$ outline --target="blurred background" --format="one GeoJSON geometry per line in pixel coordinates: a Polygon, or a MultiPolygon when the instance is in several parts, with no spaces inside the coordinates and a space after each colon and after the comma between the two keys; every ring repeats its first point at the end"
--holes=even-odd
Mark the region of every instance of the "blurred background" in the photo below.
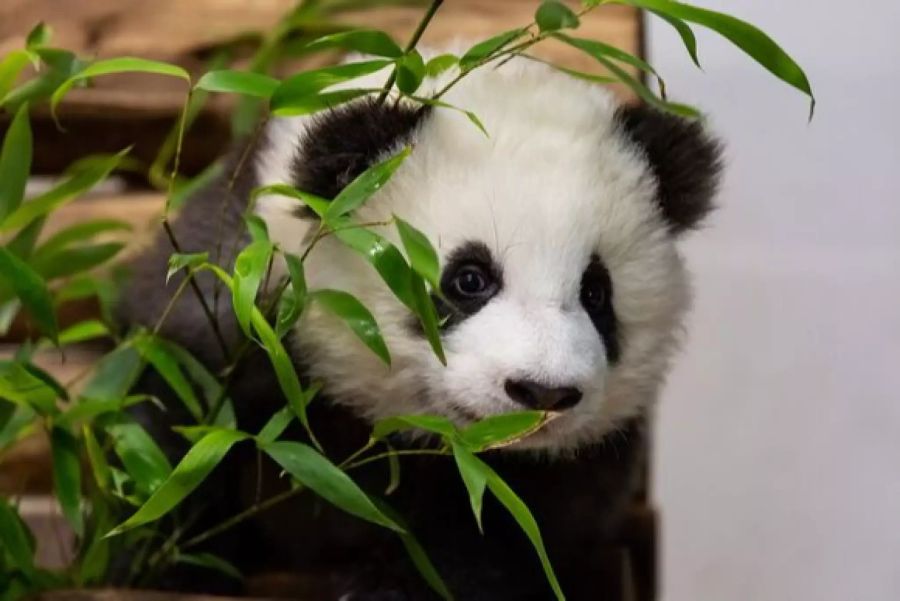
{"type": "Polygon", "coordinates": [[[702,107],[728,146],[728,165],[718,213],[684,247],[696,281],[696,299],[686,351],[678,362],[661,405],[656,433],[655,498],[662,515],[663,597],[666,601],[900,600],[900,191],[900,82],[900,7],[890,0],[865,0],[851,4],[793,1],[707,0],[703,4],[747,19],[777,38],[808,72],[819,101],[814,121],[805,124],[805,99],[773,81],[717,37],[698,31],[702,74],[684,59],[680,41],[663,22],[650,21],[647,37],[651,62],[660,69],[673,93],[702,107]]]}
{"type": "MultiPolygon", "coordinates": [[[[696,282],[696,306],[689,323],[687,343],[662,400],[656,426],[652,498],[660,514],[661,598],[665,601],[886,601],[900,599],[900,227],[900,77],[900,8],[892,0],[866,0],[841,6],[812,1],[698,0],[698,4],[749,20],[775,37],[807,71],[819,100],[815,119],[808,125],[806,98],[774,79],[725,42],[697,27],[702,73],[691,64],[677,35],[667,24],[651,18],[642,32],[636,11],[612,6],[586,21],[579,32],[637,53],[641,47],[666,79],[671,96],[704,108],[712,128],[726,141],[728,164],[718,212],[683,245],[696,282]]],[[[134,55],[176,62],[196,73],[213,68],[225,47],[235,68],[247,68],[251,53],[295,0],[87,0],[0,0],[0,54],[22,46],[29,27],[44,19],[55,29],[54,44],[92,57],[134,55]]],[[[78,157],[135,145],[133,156],[150,165],[181,111],[185,89],[181,82],[143,76],[98,78],[95,88],[74,90],[60,108],[66,135],[56,130],[46,111],[34,110],[35,170],[34,193],[78,157]]],[[[144,232],[157,225],[165,184],[131,172],[54,214],[48,233],[91,217],[125,219],[144,232]]],[[[529,21],[537,0],[448,0],[425,39],[429,43],[486,36],[529,21]]],[[[46,443],[33,437],[2,458],[0,493],[28,494],[25,509],[36,523],[48,515],[49,455],[46,443]]],[[[230,121],[235,99],[216,95],[203,104],[186,138],[182,172],[200,174],[244,125],[230,121]]],[[[342,22],[383,28],[405,40],[422,9],[391,6],[375,10],[376,19],[353,11],[338,15],[342,22]]],[[[71,351],[64,366],[48,355],[46,368],[67,380],[97,359],[97,349],[71,351]]],[[[591,70],[594,61],[551,43],[542,54],[576,69],[591,70]]],[[[0,346],[6,353],[25,334],[14,326],[0,346]]],[[[73,320],[97,311],[95,306],[67,307],[73,320]]],[[[653,555],[645,537],[636,543],[637,555],[653,555]]],[[[44,524],[47,539],[59,525],[44,524]]],[[[157,181],[171,155],[157,169],[157,181]]]]}

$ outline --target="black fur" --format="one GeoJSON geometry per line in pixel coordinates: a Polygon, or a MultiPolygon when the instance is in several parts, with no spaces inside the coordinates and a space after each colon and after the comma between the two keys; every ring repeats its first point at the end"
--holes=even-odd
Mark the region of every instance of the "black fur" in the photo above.
{"type": "Polygon", "coordinates": [[[298,149],[292,165],[294,185],[299,189],[331,200],[348,184],[369,167],[383,154],[401,145],[411,142],[416,130],[429,112],[428,107],[416,108],[390,103],[378,104],[373,98],[360,102],[346,104],[316,116],[313,123],[299,140],[298,149]]]}
{"type": "Polygon", "coordinates": [[[712,200],[718,186],[722,167],[721,144],[707,134],[699,121],[686,119],[642,105],[622,107],[618,112],[618,118],[628,136],[645,153],[658,183],[658,202],[663,216],[675,235],[696,227],[713,208],[712,200]]]}
{"type": "Polygon", "coordinates": [[[582,278],[582,302],[593,324],[602,338],[609,363],[614,365],[618,360],[621,352],[618,328],[618,321],[613,308],[613,292],[612,282],[608,271],[600,259],[595,255],[586,269],[582,278]],[[585,298],[585,292],[588,286],[596,286],[603,291],[604,299],[601,305],[596,307],[591,307],[585,298]]]}
{"type": "Polygon", "coordinates": [[[443,269],[440,283],[444,299],[434,294],[435,304],[444,329],[448,330],[480,311],[503,287],[502,270],[500,266],[494,259],[490,250],[485,244],[480,242],[471,241],[463,244],[450,253],[443,269]],[[467,298],[454,294],[452,283],[459,270],[464,267],[473,265],[478,266],[491,281],[492,286],[489,294],[475,298],[467,298]]]}

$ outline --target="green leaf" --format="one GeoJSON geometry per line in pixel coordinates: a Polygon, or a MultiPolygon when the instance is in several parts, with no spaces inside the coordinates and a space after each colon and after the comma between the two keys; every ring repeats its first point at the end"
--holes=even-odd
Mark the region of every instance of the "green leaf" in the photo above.
{"type": "Polygon", "coordinates": [[[59,393],[55,388],[23,364],[18,362],[4,362],[0,367],[0,397],[16,404],[30,408],[43,415],[51,415],[57,413],[56,402],[59,393]]]}
{"type": "Polygon", "coordinates": [[[74,243],[88,240],[99,234],[115,231],[129,231],[133,229],[131,225],[122,221],[110,219],[101,219],[82,222],[61,230],[42,243],[35,252],[35,260],[42,255],[55,255],[74,243]]]}
{"type": "Polygon", "coordinates": [[[33,428],[37,415],[32,408],[24,404],[13,403],[0,399],[0,453],[29,433],[33,428]]]}
{"type": "Polygon", "coordinates": [[[472,458],[479,463],[486,476],[488,488],[513,517],[532,544],[539,558],[548,581],[558,601],[564,601],[565,597],[562,591],[545,549],[539,527],[531,512],[527,506],[494,470],[481,460],[473,455],[472,458]]]}
{"type": "Polygon", "coordinates": [[[248,231],[253,242],[269,241],[270,239],[266,222],[259,216],[254,214],[252,215],[246,215],[244,218],[248,231]]]}
{"type": "Polygon", "coordinates": [[[331,86],[372,73],[392,64],[390,60],[373,60],[332,66],[300,73],[283,81],[271,96],[270,107],[276,115],[304,114],[343,102],[369,92],[358,90],[342,90],[319,95],[322,91],[331,86]]]}
{"type": "Polygon", "coordinates": [[[233,93],[269,99],[282,82],[264,74],[244,71],[226,70],[214,70],[203,75],[195,85],[194,89],[225,93],[233,93]]]}
{"type": "Polygon", "coordinates": [[[26,48],[33,49],[48,44],[52,36],[52,29],[43,22],[40,22],[30,31],[26,38],[26,48]]]}
{"type": "Polygon", "coordinates": [[[330,92],[316,93],[303,97],[294,97],[287,106],[271,111],[277,116],[298,116],[310,114],[325,110],[333,109],[342,104],[380,90],[373,88],[364,89],[349,89],[330,92]]]}
{"type": "Polygon", "coordinates": [[[487,449],[505,445],[524,438],[540,429],[547,421],[547,414],[539,411],[525,411],[493,415],[472,424],[465,428],[460,435],[461,441],[470,449],[477,452],[487,449]]]}
{"type": "Polygon", "coordinates": [[[210,569],[221,573],[236,580],[243,580],[243,576],[237,568],[227,561],[217,556],[210,553],[187,554],[179,552],[175,558],[175,563],[181,563],[210,569]]]}
{"type": "Polygon", "coordinates": [[[657,11],[649,11],[668,23],[674,28],[681,38],[692,60],[697,67],[702,69],[697,52],[697,42],[695,34],[688,24],[682,20],[657,11]]]}
{"type": "Polygon", "coordinates": [[[373,439],[379,440],[399,431],[418,429],[437,434],[446,439],[454,439],[458,433],[456,426],[448,418],[432,415],[404,415],[387,418],[376,423],[373,427],[371,435],[373,439]]]}
{"type": "Polygon", "coordinates": [[[617,0],[618,3],[628,4],[693,23],[706,27],[718,33],[730,41],[778,78],[804,93],[810,97],[810,119],[815,107],[815,99],[808,79],[802,68],[770,37],[753,25],[729,15],[669,0],[617,0]]]}
{"type": "Polygon", "coordinates": [[[33,257],[31,263],[35,270],[43,277],[48,280],[56,279],[82,273],[99,266],[113,258],[125,247],[125,243],[112,242],[98,244],[84,245],[63,249],[52,254],[42,253],[33,257]]]}
{"type": "Polygon", "coordinates": [[[478,116],[473,112],[453,105],[443,101],[434,99],[417,96],[412,96],[413,99],[423,104],[445,108],[459,112],[466,116],[468,120],[480,130],[488,139],[490,136],[485,126],[478,116]]]}
{"type": "Polygon", "coordinates": [[[251,336],[250,324],[252,309],[255,305],[255,301],[272,256],[273,248],[272,244],[264,239],[250,244],[241,251],[235,261],[232,294],[233,306],[237,320],[241,328],[247,336],[251,336]]]}
{"type": "Polygon", "coordinates": [[[71,177],[59,185],[20,206],[0,223],[0,232],[5,232],[25,226],[33,220],[48,214],[87,191],[107,177],[111,171],[115,169],[130,149],[126,149],[114,155],[110,156],[92,163],[87,167],[74,173],[71,177]]]}
{"type": "MultiPolygon", "coordinates": [[[[281,341],[279,337],[258,308],[253,305],[251,315],[251,323],[258,336],[260,341],[272,364],[280,387],[289,405],[296,414],[312,440],[318,444],[310,427],[306,409],[307,405],[316,393],[314,388],[304,391],[290,356],[281,341]]],[[[210,270],[226,284],[230,291],[233,287],[232,278],[219,267],[207,264],[206,268],[210,270]]]]}
{"type": "Polygon", "coordinates": [[[80,394],[85,398],[100,400],[112,400],[119,401],[125,397],[141,373],[143,366],[139,353],[132,345],[119,347],[106,355],[98,362],[94,374],[80,394]]]}
{"type": "Polygon", "coordinates": [[[442,364],[446,366],[447,362],[441,339],[439,318],[432,298],[428,293],[424,281],[420,275],[411,272],[412,286],[417,305],[416,313],[419,319],[427,339],[435,355],[442,364]]]}
{"type": "Polygon", "coordinates": [[[660,110],[668,112],[680,116],[690,118],[696,118],[700,116],[700,112],[693,107],[687,105],[666,101],[659,98],[639,80],[632,76],[615,62],[602,55],[598,54],[593,57],[614,74],[617,79],[629,87],[639,97],[651,106],[660,110]]]}
{"type": "Polygon", "coordinates": [[[538,8],[535,15],[535,20],[541,32],[558,31],[556,30],[571,28],[577,28],[580,23],[578,16],[569,8],[558,0],[545,0],[538,8]]]}
{"type": "Polygon", "coordinates": [[[60,332],[59,337],[59,345],[75,344],[86,341],[109,336],[110,334],[108,327],[102,322],[93,319],[83,321],[73,325],[60,332]]]}
{"type": "MultiPolygon", "coordinates": [[[[610,59],[618,61],[655,76],[659,82],[661,90],[664,90],[664,83],[654,68],[645,61],[636,56],[608,44],[594,40],[573,37],[559,33],[555,33],[553,37],[573,47],[578,49],[599,61],[602,59],[610,59]]],[[[604,65],[608,65],[606,61],[601,61],[604,65]]]]}
{"type": "Polygon", "coordinates": [[[526,33],[524,29],[514,29],[496,35],[475,45],[468,49],[460,59],[459,64],[463,71],[468,71],[492,55],[505,47],[522,36],[526,33]]]}
{"type": "Polygon", "coordinates": [[[476,458],[474,454],[462,445],[454,441],[452,445],[454,458],[459,472],[468,492],[470,504],[479,530],[483,535],[482,513],[483,499],[487,481],[487,475],[483,468],[483,463],[476,458]]]}
{"type": "Polygon", "coordinates": [[[175,188],[169,201],[169,210],[176,210],[180,208],[200,190],[212,185],[212,183],[224,173],[224,165],[220,160],[209,165],[198,175],[188,180],[182,180],[176,183],[175,188]]]}
{"type": "Polygon", "coordinates": [[[394,173],[411,153],[411,148],[407,147],[398,154],[369,168],[361,174],[345,187],[331,203],[325,213],[325,222],[348,214],[360,207],[388,181],[394,173]]]}
{"type": "Polygon", "coordinates": [[[394,215],[394,222],[412,268],[425,279],[436,290],[440,289],[440,270],[438,254],[426,236],[420,231],[402,219],[394,215]]]}
{"type": "Polygon", "coordinates": [[[426,66],[420,52],[414,50],[403,56],[398,62],[396,80],[397,87],[405,94],[413,94],[420,86],[426,74],[426,66]]]}
{"type": "Polygon", "coordinates": [[[137,338],[134,345],[140,352],[143,359],[150,363],[175,393],[194,419],[198,421],[202,420],[202,408],[192,386],[183,373],[176,358],[169,352],[169,343],[150,335],[137,338]]]}
{"type": "Polygon", "coordinates": [[[11,328],[13,322],[21,309],[21,300],[14,298],[0,304],[0,336],[6,336],[11,328]]]}
{"type": "Polygon", "coordinates": [[[282,441],[264,445],[260,448],[295,479],[332,504],[355,516],[398,532],[405,532],[400,526],[377,508],[369,498],[349,476],[310,446],[297,442],[282,441]]]}
{"type": "Polygon", "coordinates": [[[155,403],[162,410],[166,409],[157,398],[149,395],[137,394],[139,395],[129,395],[121,399],[91,399],[80,397],[77,403],[71,405],[60,415],[56,417],[56,423],[61,426],[70,427],[77,422],[91,420],[107,414],[118,413],[127,408],[140,403],[148,401],[155,403]]]}
{"type": "Polygon", "coordinates": [[[81,485],[80,463],[78,453],[78,442],[69,431],[55,426],[51,431],[51,449],[53,461],[53,475],[55,492],[63,513],[77,536],[82,537],[84,533],[84,524],[80,507],[81,485]]]}
{"type": "Polygon", "coordinates": [[[208,261],[209,255],[208,251],[199,253],[175,253],[171,255],[168,260],[168,268],[166,276],[166,284],[173,275],[182,269],[187,268],[189,271],[195,269],[208,261]]]}
{"type": "Polygon", "coordinates": [[[256,437],[258,444],[263,445],[269,444],[277,440],[295,417],[294,413],[291,408],[286,406],[272,415],[256,437]]]}
{"type": "Polygon", "coordinates": [[[165,455],[149,434],[137,423],[124,416],[119,416],[105,425],[105,430],[112,440],[113,448],[130,476],[133,478],[140,492],[144,495],[149,495],[160,488],[169,476],[172,470],[171,465],[165,455]]]}
{"type": "Polygon", "coordinates": [[[112,483],[112,478],[111,471],[104,452],[98,442],[90,425],[84,424],[82,428],[83,435],[88,458],[95,481],[101,491],[109,491],[112,483]]]}
{"type": "Polygon", "coordinates": [[[29,535],[23,522],[17,514],[15,510],[4,497],[0,497],[0,539],[3,543],[2,549],[6,551],[14,566],[21,570],[27,575],[32,574],[34,570],[33,549],[31,545],[29,535]]]}
{"type": "Polygon", "coordinates": [[[140,58],[128,57],[119,57],[104,60],[100,60],[89,65],[62,83],[51,96],[51,113],[55,115],[56,107],[68,91],[78,82],[94,77],[111,74],[134,72],[163,75],[183,79],[190,84],[190,76],[188,72],[179,66],[157,61],[140,58]]]}
{"type": "Polygon", "coordinates": [[[56,343],[58,330],[57,322],[51,295],[43,278],[21,260],[5,248],[0,247],[0,282],[4,283],[8,289],[12,290],[31,315],[44,334],[56,343]]]}
{"type": "Polygon", "coordinates": [[[291,282],[282,295],[279,304],[275,330],[278,337],[283,337],[296,323],[303,311],[306,303],[307,292],[303,264],[298,256],[285,252],[284,257],[290,276],[291,282]]]}
{"type": "Polygon", "coordinates": [[[235,443],[248,438],[247,434],[235,430],[218,429],[207,434],[196,443],[192,447],[167,478],[137,512],[106,535],[113,536],[135,527],[157,520],[175,507],[202,482],[221,461],[235,443]]]}
{"type": "Polygon", "coordinates": [[[17,80],[21,72],[29,63],[33,54],[27,50],[15,50],[6,54],[0,62],[0,100],[4,99],[17,80]]]}
{"type": "Polygon", "coordinates": [[[317,39],[305,47],[306,51],[318,51],[331,48],[338,47],[359,52],[364,54],[392,58],[398,58],[403,55],[403,51],[397,43],[385,32],[376,30],[358,29],[324,36],[317,39]]]}
{"type": "MultiPolygon", "coordinates": [[[[25,103],[34,103],[47,98],[67,79],[72,75],[80,71],[84,66],[74,53],[60,49],[42,47],[29,51],[22,51],[27,59],[31,53],[37,54],[47,66],[39,76],[29,79],[19,86],[0,96],[0,106],[9,109],[15,109],[25,103]]],[[[0,92],[5,92],[14,83],[15,77],[7,82],[9,86],[4,86],[2,64],[0,64],[0,92]]]]}
{"type": "Polygon", "coordinates": [[[399,300],[413,312],[417,311],[418,307],[411,283],[411,270],[399,249],[381,236],[370,230],[360,227],[348,227],[338,226],[335,232],[336,237],[344,244],[361,254],[376,270],[384,281],[399,300]]]}
{"type": "Polygon", "coordinates": [[[390,354],[383,339],[379,328],[371,312],[358,300],[347,292],[337,290],[321,289],[313,292],[311,296],[315,302],[334,315],[342,319],[364,344],[372,350],[385,364],[390,365],[391,361],[390,354]]]}
{"type": "Polygon", "coordinates": [[[46,222],[46,218],[41,218],[33,221],[25,227],[19,230],[11,240],[5,245],[9,250],[27,262],[29,261],[35,246],[46,222]]]}
{"type": "Polygon", "coordinates": [[[444,54],[431,58],[426,65],[426,73],[427,77],[437,77],[446,71],[455,66],[459,63],[459,58],[452,54],[444,54]]]}
{"type": "Polygon", "coordinates": [[[0,153],[0,221],[19,207],[23,200],[26,184],[31,168],[33,145],[32,134],[29,121],[28,103],[22,105],[16,113],[6,133],[0,153]]]}
{"type": "Polygon", "coordinates": [[[255,204],[256,200],[259,196],[268,195],[283,196],[297,200],[302,203],[320,218],[323,217],[330,203],[328,200],[306,192],[301,191],[287,184],[274,184],[255,188],[251,194],[251,203],[255,204]]]}

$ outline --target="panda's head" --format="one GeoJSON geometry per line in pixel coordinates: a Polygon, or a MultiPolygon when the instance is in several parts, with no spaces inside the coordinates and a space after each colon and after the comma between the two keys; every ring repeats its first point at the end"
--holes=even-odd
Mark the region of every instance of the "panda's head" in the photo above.
{"type": "MultiPolygon", "coordinates": [[[[329,397],[371,420],[400,414],[435,413],[466,423],[495,414],[532,408],[558,412],[558,417],[519,446],[566,451],[594,442],[626,419],[636,415],[653,402],[675,346],[689,298],[689,284],[675,243],[679,234],[697,225],[709,210],[719,170],[719,146],[697,124],[643,107],[620,107],[605,90],[524,60],[513,61],[498,70],[484,69],[467,76],[444,100],[478,114],[491,136],[484,136],[459,112],[362,101],[310,118],[273,121],[257,170],[262,184],[285,182],[329,198],[368,166],[410,144],[414,151],[386,185],[355,216],[362,222],[381,222],[396,213],[426,234],[436,247],[441,259],[446,367],[438,361],[407,309],[395,298],[364,258],[332,238],[323,239],[306,261],[309,287],[350,291],[373,311],[393,357],[391,368],[383,364],[338,319],[312,306],[297,326],[296,347],[312,378],[322,380],[329,397]]],[[[297,252],[307,244],[317,225],[286,198],[268,197],[258,205],[274,239],[287,250],[297,252]]],[[[393,227],[378,230],[400,246],[393,227]]]]}

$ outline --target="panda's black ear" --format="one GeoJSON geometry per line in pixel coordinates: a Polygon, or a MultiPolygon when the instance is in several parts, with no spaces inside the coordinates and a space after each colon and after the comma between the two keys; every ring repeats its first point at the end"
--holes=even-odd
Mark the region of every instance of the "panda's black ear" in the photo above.
{"type": "Polygon", "coordinates": [[[620,107],[617,117],[627,135],[642,151],[649,162],[657,181],[658,190],[657,199],[663,216],[672,232],[678,234],[697,226],[713,207],[712,201],[718,186],[722,167],[721,144],[707,133],[699,121],[686,119],[642,105],[620,107]]]}

